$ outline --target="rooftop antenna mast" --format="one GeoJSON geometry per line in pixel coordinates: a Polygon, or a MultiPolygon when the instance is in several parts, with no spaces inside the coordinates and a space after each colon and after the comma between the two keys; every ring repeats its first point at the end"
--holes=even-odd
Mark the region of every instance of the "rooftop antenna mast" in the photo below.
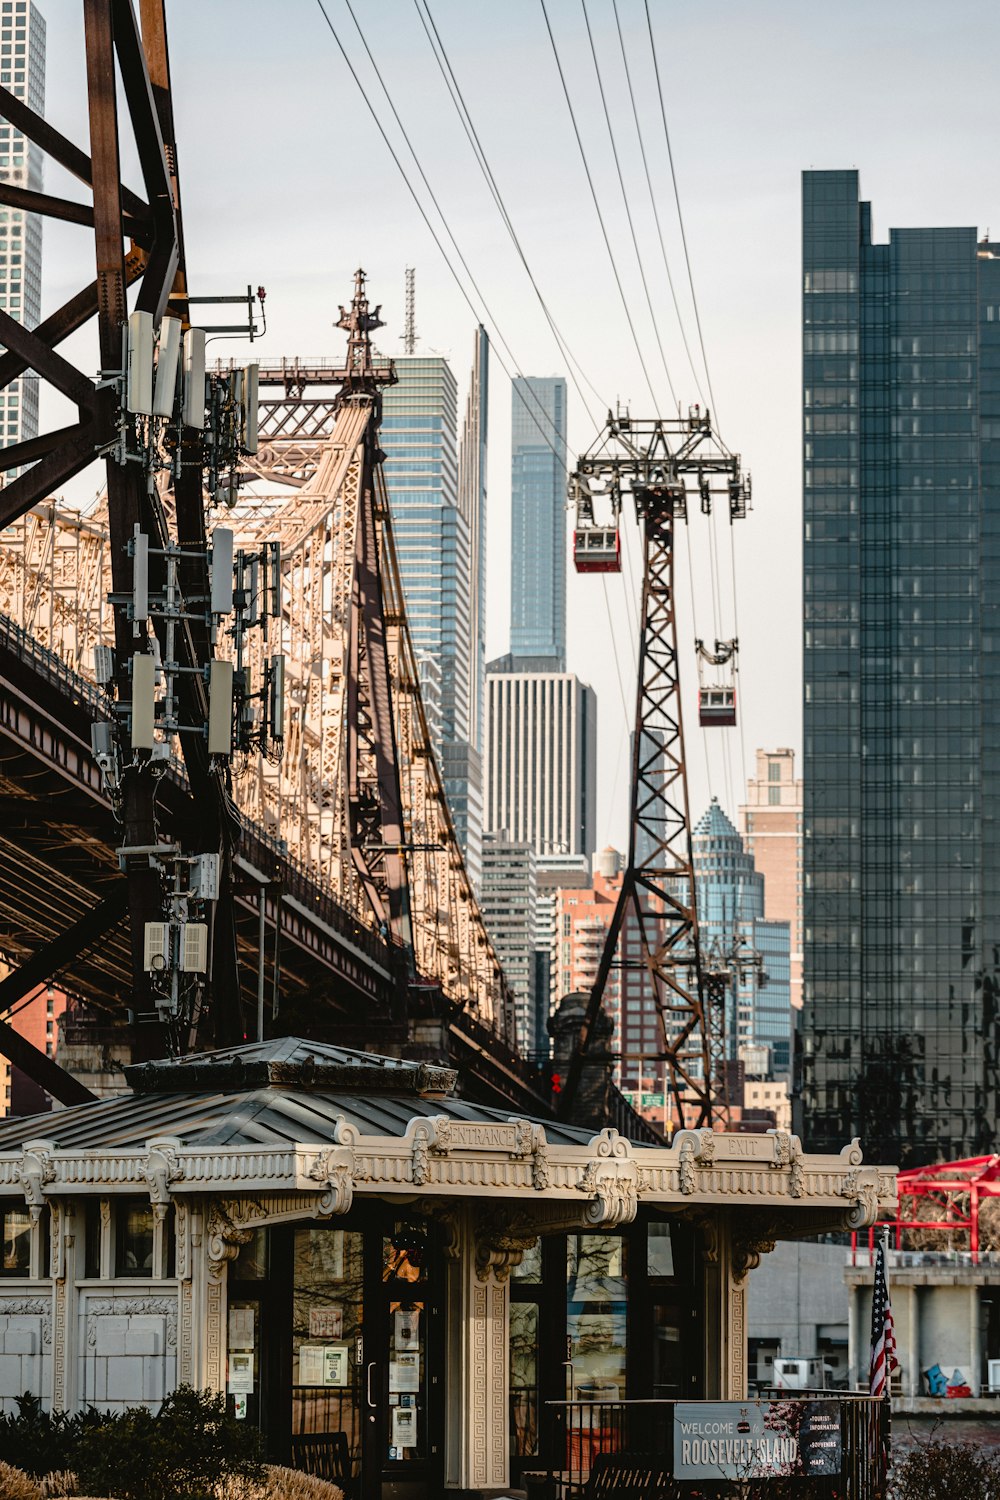
{"type": "Polygon", "coordinates": [[[415,322],[415,268],[410,267],[405,270],[405,318],[403,340],[404,351],[408,355],[413,355],[418,337],[415,322]]]}

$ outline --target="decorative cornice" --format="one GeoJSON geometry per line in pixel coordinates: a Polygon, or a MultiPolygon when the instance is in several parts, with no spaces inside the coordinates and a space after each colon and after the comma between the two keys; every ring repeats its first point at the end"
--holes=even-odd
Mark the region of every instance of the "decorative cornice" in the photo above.
{"type": "Polygon", "coordinates": [[[838,1155],[805,1155],[798,1138],[786,1132],[741,1135],[704,1130],[679,1132],[671,1147],[641,1148],[608,1128],[584,1143],[551,1144],[541,1124],[521,1119],[464,1121],[440,1115],[412,1118],[403,1136],[368,1136],[340,1115],[326,1144],[276,1147],[186,1146],[175,1136],[158,1136],[134,1151],[62,1150],[52,1140],[30,1141],[16,1153],[0,1155],[0,1196],[22,1195],[38,1217],[46,1200],[146,1191],[158,1210],[193,1194],[219,1200],[293,1198],[299,1211],[326,1215],[347,1213],[358,1191],[385,1197],[420,1193],[454,1199],[484,1194],[534,1205],[532,1212],[540,1222],[543,1202],[562,1202],[569,1218],[577,1212],[569,1203],[584,1196],[583,1223],[611,1228],[633,1219],[641,1202],[656,1206],[752,1207],[773,1213],[783,1209],[839,1214],[844,1228],[864,1227],[895,1207],[895,1175],[890,1169],[863,1166],[859,1143],[854,1141],[838,1155]]]}

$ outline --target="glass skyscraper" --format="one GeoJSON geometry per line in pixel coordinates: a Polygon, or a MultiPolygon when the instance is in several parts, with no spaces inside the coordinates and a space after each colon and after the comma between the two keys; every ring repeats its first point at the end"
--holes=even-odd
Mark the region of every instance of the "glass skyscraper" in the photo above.
{"type": "MultiPolygon", "coordinates": [[[[439,669],[438,747],[447,798],[473,882],[478,881],[480,852],[474,841],[470,857],[468,808],[469,796],[468,765],[472,647],[471,582],[472,557],[469,519],[458,502],[457,383],[447,360],[439,356],[402,356],[395,360],[399,383],[385,389],[380,442],[386,455],[385,470],[409,625],[418,662],[432,657],[439,669]]],[[[476,793],[481,806],[481,783],[476,793]]]]}
{"type": "MultiPolygon", "coordinates": [[[[30,329],[36,327],[40,317],[42,222],[38,215],[7,207],[0,209],[0,308],[30,329]]],[[[45,90],[46,22],[31,0],[4,0],[0,17],[0,83],[37,113],[44,114],[45,90]]],[[[38,435],[38,376],[27,372],[0,392],[0,446],[6,447],[38,435]]],[[[0,120],[0,181],[39,193],[42,188],[42,149],[8,123],[0,120]]]]}
{"type": "Polygon", "coordinates": [[[892,230],[887,243],[874,243],[870,205],[860,201],[857,171],[805,172],[803,212],[804,581],[805,647],[803,1126],[809,1150],[828,1150],[858,1134],[870,1158],[911,1164],[995,1150],[998,1107],[998,963],[1000,959],[1000,691],[1000,244],[979,240],[973,228],[892,230]]]}
{"type": "Polygon", "coordinates": [[[512,474],[511,653],[520,670],[566,671],[566,480],[567,476],[566,383],[564,378],[515,377],[512,387],[512,474]]]}
{"type": "Polygon", "coordinates": [[[791,1032],[791,939],[789,922],[765,920],[765,883],[736,828],[713,797],[709,807],[691,830],[699,931],[703,962],[733,967],[733,979],[727,992],[726,1055],[734,1060],[751,1049],[767,1048],[770,1076],[787,1079],[790,1068],[791,1032]]]}

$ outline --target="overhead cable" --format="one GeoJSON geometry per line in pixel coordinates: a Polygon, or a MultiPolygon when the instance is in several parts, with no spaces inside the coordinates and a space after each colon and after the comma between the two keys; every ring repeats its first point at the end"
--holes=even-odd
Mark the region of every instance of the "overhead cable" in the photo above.
{"type": "MultiPolygon", "coordinates": [[[[395,149],[331,20],[323,0],[316,0],[320,12],[357,86],[377,128],[430,234],[466,303],[478,323],[484,321],[482,313],[474,304],[395,149]]],[[[349,0],[345,1],[388,102],[447,233],[480,300],[487,319],[493,326],[499,341],[506,350],[519,376],[524,379],[514,356],[460,251],[396,111],[389,93],[375,64],[349,0]]],[[[530,408],[525,406],[543,439],[557,457],[562,457],[530,408]]],[[[509,379],[514,377],[499,351],[494,346],[494,354],[509,379]]],[[[548,416],[535,398],[543,415],[548,416]]]]}
{"type": "Polygon", "coordinates": [[[677,407],[677,398],[664,351],[661,337],[648,285],[644,264],[637,237],[605,93],[604,86],[586,4],[586,0],[581,0],[581,4],[605,120],[622,196],[627,221],[635,253],[642,285],[662,365],[673,405],[677,407]]]}
{"type": "Polygon", "coordinates": [[[655,392],[637,334],[597,195],[562,65],[560,56],[544,0],[540,0],[541,7],[573,128],[591,195],[629,329],[654,407],[657,403],[655,392]]]}
{"type": "MultiPolygon", "coordinates": [[[[597,400],[603,405],[607,404],[571,351],[544,298],[529,264],[482,144],[427,0],[413,0],[436,60],[482,173],[559,349],[569,365],[575,366],[597,400]]],[[[571,368],[569,372],[592,423],[596,421],[571,368]]]]}
{"type": "Polygon", "coordinates": [[[718,424],[718,418],[695,289],[670,139],[655,41],[648,0],[644,0],[645,11],[650,41],[662,121],[670,168],[675,201],[695,319],[712,411],[718,424]]]}
{"type": "Polygon", "coordinates": [[[614,12],[631,106],[651,205],[658,236],[664,268],[681,336],[696,389],[704,405],[708,406],[690,348],[685,324],[680,307],[667,254],[665,242],[646,152],[644,137],[637,108],[628,58],[618,8],[618,0],[613,0],[614,12]]]}

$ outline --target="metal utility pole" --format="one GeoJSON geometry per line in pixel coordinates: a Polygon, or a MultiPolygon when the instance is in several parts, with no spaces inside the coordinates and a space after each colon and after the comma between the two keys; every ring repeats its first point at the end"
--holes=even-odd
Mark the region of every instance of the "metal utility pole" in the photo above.
{"type": "Polygon", "coordinates": [[[727,497],[730,522],[747,514],[751,481],[741,473],[740,458],[726,450],[712,430],[709,414],[695,407],[686,418],[632,420],[627,411],[608,415],[606,427],[570,477],[569,496],[576,509],[574,556],[579,572],[620,572],[619,527],[623,495],[631,492],[643,534],[644,565],[637,692],[633,740],[629,859],[580,1037],[559,1102],[561,1116],[569,1117],[612,967],[618,962],[625,977],[624,938],[638,940],[639,961],[630,966],[649,976],[663,1031],[659,1058],[665,1062],[678,1126],[698,1127],[726,1121],[727,1106],[717,1087],[713,1060],[725,1050],[713,1036],[724,1025],[724,1004],[708,1006],[699,942],[681,703],[674,582],[675,528],[688,520],[688,497],[697,498],[706,516],[717,492],[727,497]]]}

